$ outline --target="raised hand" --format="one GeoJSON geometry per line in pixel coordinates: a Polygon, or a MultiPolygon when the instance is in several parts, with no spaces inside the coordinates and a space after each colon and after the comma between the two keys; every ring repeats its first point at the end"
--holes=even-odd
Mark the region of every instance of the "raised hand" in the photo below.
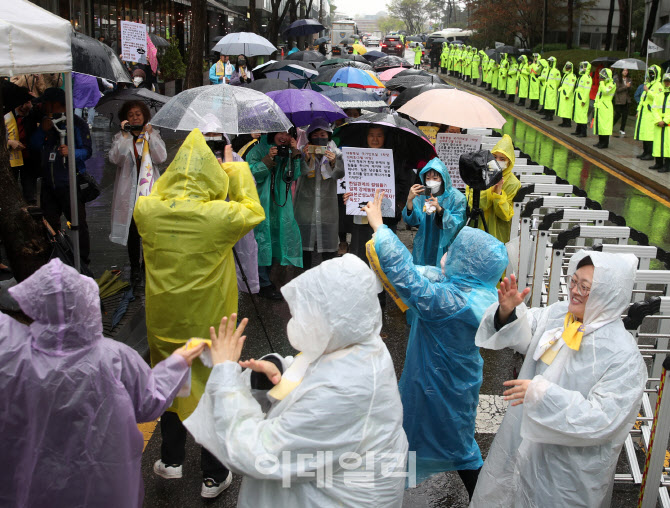
{"type": "Polygon", "coordinates": [[[238,327],[234,328],[237,318],[237,314],[233,313],[229,318],[223,317],[219,326],[218,337],[214,327],[210,327],[210,336],[212,343],[211,349],[212,361],[214,365],[228,361],[237,362],[240,358],[243,345],[246,337],[242,335],[248,322],[247,318],[243,319],[238,327]]]}
{"type": "Polygon", "coordinates": [[[530,292],[530,288],[526,288],[521,292],[518,291],[517,282],[514,274],[511,274],[509,278],[505,277],[501,282],[498,291],[499,302],[498,317],[501,323],[506,323],[508,318],[517,306],[522,303],[524,299],[530,292]]]}

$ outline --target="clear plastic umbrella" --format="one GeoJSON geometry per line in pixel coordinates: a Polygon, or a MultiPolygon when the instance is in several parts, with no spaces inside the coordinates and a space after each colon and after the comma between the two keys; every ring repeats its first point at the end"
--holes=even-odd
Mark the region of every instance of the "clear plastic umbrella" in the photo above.
{"type": "Polygon", "coordinates": [[[626,58],[617,61],[613,64],[612,64],[611,68],[616,68],[634,70],[646,70],[647,68],[646,63],[638,59],[630,58],[626,58]]]}
{"type": "Polygon", "coordinates": [[[248,32],[235,32],[227,35],[218,41],[212,50],[227,55],[244,55],[248,57],[263,55],[270,55],[278,49],[266,39],[254,33],[248,32]]]}
{"type": "Polygon", "coordinates": [[[153,126],[176,131],[190,131],[196,128],[200,128],[207,119],[215,118],[217,120],[215,129],[210,131],[231,134],[242,134],[256,132],[284,132],[291,128],[292,124],[276,103],[268,96],[252,89],[221,84],[193,88],[182,92],[168,101],[150,122],[153,126]]]}

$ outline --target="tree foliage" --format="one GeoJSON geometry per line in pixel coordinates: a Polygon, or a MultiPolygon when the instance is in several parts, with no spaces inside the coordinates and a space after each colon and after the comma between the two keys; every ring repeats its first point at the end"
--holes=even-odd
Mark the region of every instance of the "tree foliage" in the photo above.
{"type": "Polygon", "coordinates": [[[398,31],[406,28],[404,23],[401,19],[391,16],[385,16],[377,19],[377,25],[381,32],[384,34],[395,31],[398,31]]]}
{"type": "Polygon", "coordinates": [[[428,20],[428,0],[392,0],[387,6],[388,11],[391,16],[401,20],[405,25],[407,31],[411,34],[418,34],[423,32],[428,20]]]}

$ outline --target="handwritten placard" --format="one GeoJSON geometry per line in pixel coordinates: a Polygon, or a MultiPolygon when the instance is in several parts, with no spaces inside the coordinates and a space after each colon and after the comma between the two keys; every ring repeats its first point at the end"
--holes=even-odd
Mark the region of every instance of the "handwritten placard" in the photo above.
{"type": "Polygon", "coordinates": [[[147,26],[144,24],[126,21],[121,21],[121,38],[122,54],[121,56],[124,61],[130,62],[147,63],[147,26]]]}
{"type": "Polygon", "coordinates": [[[436,139],[436,149],[438,157],[447,166],[452,182],[453,187],[459,189],[464,189],[465,185],[459,173],[459,159],[462,154],[479,150],[481,146],[481,136],[477,135],[448,133],[438,133],[436,139]]]}
{"type": "Polygon", "coordinates": [[[382,205],[382,216],[387,217],[395,217],[395,186],[393,154],[391,149],[358,148],[343,147],[342,152],[345,169],[345,183],[347,191],[351,193],[346,208],[346,214],[363,216],[367,214],[359,209],[373,199],[377,189],[386,192],[382,205]]]}

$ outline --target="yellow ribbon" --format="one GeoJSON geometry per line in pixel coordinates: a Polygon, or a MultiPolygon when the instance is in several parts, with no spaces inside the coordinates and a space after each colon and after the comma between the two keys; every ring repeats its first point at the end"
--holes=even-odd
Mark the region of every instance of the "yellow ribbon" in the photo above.
{"type": "Polygon", "coordinates": [[[215,72],[217,76],[224,76],[225,74],[225,64],[220,60],[216,62],[215,72]]]}
{"type": "Polygon", "coordinates": [[[567,312],[564,322],[564,330],[562,337],[568,347],[576,351],[578,351],[580,347],[584,331],[584,326],[582,322],[576,320],[575,316],[571,313],[567,312]]]}
{"type": "Polygon", "coordinates": [[[374,245],[374,238],[366,243],[366,252],[371,268],[380,279],[384,288],[391,297],[402,312],[405,312],[408,308],[400,298],[395,289],[382,270],[380,264],[374,245]]]}

